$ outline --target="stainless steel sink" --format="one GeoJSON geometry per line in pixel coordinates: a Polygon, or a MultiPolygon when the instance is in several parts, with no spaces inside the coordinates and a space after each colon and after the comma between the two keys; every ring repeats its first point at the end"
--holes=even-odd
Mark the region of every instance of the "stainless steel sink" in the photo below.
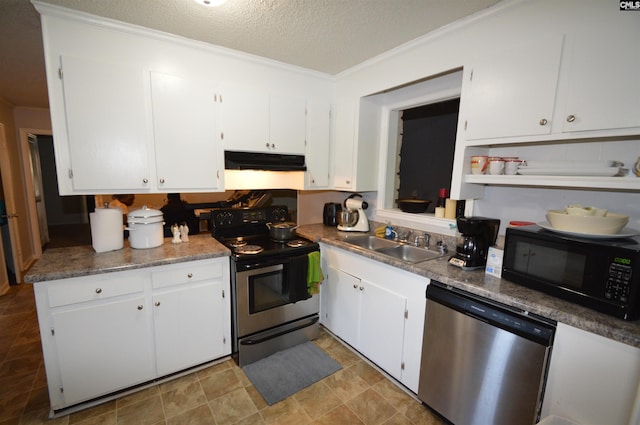
{"type": "Polygon", "coordinates": [[[372,250],[378,250],[382,248],[395,247],[400,246],[400,243],[374,236],[366,235],[364,236],[345,237],[343,240],[344,242],[358,246],[365,249],[372,250]]]}
{"type": "Polygon", "coordinates": [[[382,254],[386,255],[405,261],[412,263],[416,263],[440,257],[443,255],[441,252],[433,251],[423,248],[407,245],[399,245],[399,246],[377,249],[376,251],[382,254]]]}
{"type": "Polygon", "coordinates": [[[410,245],[369,235],[359,235],[357,236],[348,236],[343,238],[344,242],[369,250],[374,251],[404,261],[412,263],[416,263],[440,257],[443,255],[441,252],[433,251],[423,248],[417,247],[410,245]]]}

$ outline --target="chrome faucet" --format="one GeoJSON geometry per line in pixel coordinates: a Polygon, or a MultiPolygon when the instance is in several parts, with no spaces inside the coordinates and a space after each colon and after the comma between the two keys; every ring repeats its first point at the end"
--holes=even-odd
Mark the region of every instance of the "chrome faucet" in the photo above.
{"type": "Polygon", "coordinates": [[[446,244],[441,240],[437,242],[437,246],[441,253],[444,254],[448,253],[448,248],[446,244]]]}
{"type": "Polygon", "coordinates": [[[406,232],[402,232],[398,231],[394,234],[396,234],[396,240],[400,241],[401,242],[408,242],[410,237],[413,233],[413,231],[411,230],[407,230],[406,232]]]}
{"type": "Polygon", "coordinates": [[[416,236],[414,241],[414,245],[418,247],[423,247],[428,248],[430,243],[430,235],[427,233],[423,233],[421,234],[416,236]]]}

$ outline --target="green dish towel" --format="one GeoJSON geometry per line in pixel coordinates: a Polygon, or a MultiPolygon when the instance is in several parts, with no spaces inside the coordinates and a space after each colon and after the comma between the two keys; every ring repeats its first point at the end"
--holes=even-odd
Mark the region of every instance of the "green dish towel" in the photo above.
{"type": "Polygon", "coordinates": [[[307,286],[309,294],[313,295],[319,293],[318,285],[324,278],[321,268],[320,263],[320,252],[316,251],[308,254],[307,282],[307,286]]]}

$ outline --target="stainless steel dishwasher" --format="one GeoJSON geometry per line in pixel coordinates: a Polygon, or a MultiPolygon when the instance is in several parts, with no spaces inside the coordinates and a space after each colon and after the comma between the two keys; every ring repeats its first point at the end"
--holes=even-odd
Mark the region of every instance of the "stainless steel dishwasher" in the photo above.
{"type": "Polygon", "coordinates": [[[503,425],[534,424],[539,418],[546,375],[555,329],[555,322],[530,315],[447,286],[438,282],[433,282],[427,287],[425,325],[418,396],[424,403],[455,425],[503,425]]]}

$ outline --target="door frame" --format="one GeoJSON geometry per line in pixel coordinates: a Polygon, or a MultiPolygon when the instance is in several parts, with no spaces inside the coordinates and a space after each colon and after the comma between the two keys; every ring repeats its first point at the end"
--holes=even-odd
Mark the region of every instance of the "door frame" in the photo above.
{"type": "MultiPolygon", "coordinates": [[[[16,204],[13,187],[13,172],[11,162],[6,154],[0,155],[0,171],[2,174],[2,182],[5,200],[7,215],[16,214],[16,204]]],[[[22,282],[22,256],[19,244],[19,232],[17,228],[17,221],[10,217],[6,220],[9,228],[10,242],[12,252],[13,264],[15,272],[16,282],[22,282]]],[[[0,152],[9,152],[4,124],[0,122],[0,152]]],[[[5,263],[4,250],[2,253],[3,264],[5,263]]]]}
{"type": "Polygon", "coordinates": [[[34,258],[39,259],[42,255],[42,243],[40,235],[39,224],[35,199],[35,188],[32,175],[30,171],[30,162],[29,135],[33,135],[37,136],[42,135],[53,136],[52,129],[19,128],[20,137],[20,150],[22,162],[22,170],[26,193],[27,203],[30,242],[31,248],[34,258]]]}

